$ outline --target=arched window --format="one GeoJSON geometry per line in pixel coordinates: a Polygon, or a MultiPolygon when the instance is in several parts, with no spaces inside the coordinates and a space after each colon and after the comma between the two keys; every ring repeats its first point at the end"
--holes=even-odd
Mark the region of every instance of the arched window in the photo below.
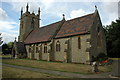
{"type": "Polygon", "coordinates": [[[42,45],[40,45],[39,48],[39,52],[42,53],[42,45]]]}
{"type": "Polygon", "coordinates": [[[57,41],[56,46],[56,51],[59,52],[60,52],[60,43],[61,42],[57,41]]]}
{"type": "Polygon", "coordinates": [[[44,49],[44,53],[47,53],[47,44],[45,42],[44,49]]]}
{"type": "Polygon", "coordinates": [[[29,47],[29,53],[31,53],[31,44],[29,47]]]}
{"type": "Polygon", "coordinates": [[[78,37],[78,49],[81,49],[81,39],[82,38],[78,37]]]}
{"type": "Polygon", "coordinates": [[[36,53],[38,53],[38,44],[36,44],[36,53]]]}

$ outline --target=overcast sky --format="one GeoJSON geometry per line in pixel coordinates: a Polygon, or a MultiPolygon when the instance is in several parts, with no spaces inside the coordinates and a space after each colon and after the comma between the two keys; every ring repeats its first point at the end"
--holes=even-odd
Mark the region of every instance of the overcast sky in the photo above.
{"type": "Polygon", "coordinates": [[[36,15],[39,7],[41,8],[41,17],[40,26],[44,26],[61,20],[62,18],[62,14],[66,14],[65,15],[66,20],[71,19],[82,16],[88,14],[93,13],[95,10],[95,5],[96,5],[100,15],[101,19],[103,25],[108,25],[112,22],[110,21],[116,21],[114,20],[118,19],[118,1],[120,0],[114,0],[114,2],[110,2],[110,0],[89,0],[84,1],[82,0],[60,0],[62,1],[54,0],[26,0],[26,3],[25,0],[2,0],[0,3],[0,33],[2,33],[3,38],[4,42],[7,42],[14,41],[14,38],[19,36],[19,25],[20,11],[23,6],[24,13],[26,11],[26,7],[27,1],[29,4],[29,11],[32,12],[34,11],[36,15]]]}

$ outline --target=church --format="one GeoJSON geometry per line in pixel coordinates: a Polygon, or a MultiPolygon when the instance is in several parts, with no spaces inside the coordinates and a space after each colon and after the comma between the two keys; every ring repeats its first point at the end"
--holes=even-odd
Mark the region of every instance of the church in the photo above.
{"type": "Polygon", "coordinates": [[[25,13],[23,13],[23,9],[21,9],[20,24],[20,28],[19,32],[18,41],[15,40],[14,43],[12,51],[12,57],[17,58],[25,58],[37,60],[54,61],[66,62],[75,63],[87,63],[91,61],[94,58],[98,56],[98,54],[102,53],[106,54],[106,42],[104,29],[103,29],[99,13],[96,6],[95,5],[95,10],[94,12],[87,15],[86,15],[69,20],[65,20],[65,16],[63,13],[63,17],[62,20],[59,21],[42,27],[41,28],[39,23],[40,17],[40,9],[39,7],[38,12],[36,15],[34,12],[30,13],[28,4],[27,4],[25,13]]]}

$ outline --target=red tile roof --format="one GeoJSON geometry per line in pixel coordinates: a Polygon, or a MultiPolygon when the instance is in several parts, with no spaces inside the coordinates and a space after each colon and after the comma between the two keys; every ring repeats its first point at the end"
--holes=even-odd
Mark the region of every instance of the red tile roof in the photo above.
{"type": "Polygon", "coordinates": [[[27,44],[30,43],[35,43],[40,42],[49,41],[49,40],[54,34],[60,25],[61,25],[62,21],[61,21],[54,23],[40,28],[32,31],[25,40],[24,42],[27,44]]]}
{"type": "Polygon", "coordinates": [[[70,36],[80,34],[88,33],[89,30],[93,23],[94,18],[94,14],[95,13],[84,16],[80,17],[70,20],[66,21],[61,28],[57,34],[55,38],[62,37],[70,36]]]}
{"type": "Polygon", "coordinates": [[[93,24],[94,17],[94,13],[93,13],[91,14],[90,14],[80,17],[66,21],[64,21],[64,23],[61,21],[48,25],[44,27],[42,27],[36,30],[33,30],[28,36],[25,40],[24,42],[27,44],[32,43],[43,42],[51,40],[51,39],[54,35],[54,38],[58,38],[62,37],[73,36],[79,34],[83,34],[88,33],[88,32],[90,28],[93,24]],[[57,30],[57,34],[56,32],[57,30]]]}

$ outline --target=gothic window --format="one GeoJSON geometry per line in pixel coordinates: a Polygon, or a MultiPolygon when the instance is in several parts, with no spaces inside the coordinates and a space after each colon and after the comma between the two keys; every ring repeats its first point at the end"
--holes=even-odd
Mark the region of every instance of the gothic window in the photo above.
{"type": "Polygon", "coordinates": [[[47,53],[47,44],[45,42],[44,49],[44,53],[47,53]]]}
{"type": "Polygon", "coordinates": [[[40,45],[39,48],[39,52],[42,53],[42,45],[40,45]]]}
{"type": "Polygon", "coordinates": [[[81,49],[81,39],[82,38],[78,37],[78,49],[81,49]]]}
{"type": "Polygon", "coordinates": [[[36,44],[36,53],[38,53],[38,44],[36,44]]]}
{"type": "Polygon", "coordinates": [[[31,53],[31,44],[29,47],[29,53],[31,53]]]}
{"type": "Polygon", "coordinates": [[[56,51],[59,52],[60,52],[60,43],[61,42],[57,41],[56,46],[56,51]]]}
{"type": "Polygon", "coordinates": [[[32,48],[31,52],[34,53],[34,45],[32,45],[31,50],[32,48]]]}

